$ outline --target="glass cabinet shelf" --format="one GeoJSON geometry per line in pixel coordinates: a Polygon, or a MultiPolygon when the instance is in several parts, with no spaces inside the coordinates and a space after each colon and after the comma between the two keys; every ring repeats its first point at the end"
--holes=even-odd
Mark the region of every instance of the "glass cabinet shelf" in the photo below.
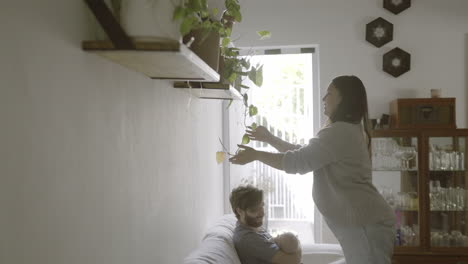
{"type": "Polygon", "coordinates": [[[444,172],[464,172],[467,170],[430,170],[429,172],[443,173],[444,172]]]}
{"type": "Polygon", "coordinates": [[[453,213],[460,212],[458,213],[468,212],[468,209],[465,209],[461,210],[430,210],[431,213],[453,213]]]}
{"type": "Polygon", "coordinates": [[[468,166],[468,160],[465,154],[468,149],[468,129],[389,129],[372,132],[371,150],[372,164],[372,182],[387,202],[394,209],[396,220],[394,245],[395,243],[394,260],[412,257],[412,260],[403,263],[463,263],[458,260],[468,260],[468,166]],[[457,258],[458,262],[445,261],[446,257],[457,258]]]}
{"type": "Polygon", "coordinates": [[[387,171],[392,172],[390,171],[401,172],[416,172],[419,170],[415,169],[405,170],[397,169],[399,168],[394,169],[388,168],[390,169],[380,168],[373,168],[373,171],[387,171]]]}
{"type": "Polygon", "coordinates": [[[420,246],[420,212],[418,183],[419,179],[418,152],[418,137],[378,137],[372,138],[372,147],[373,183],[387,202],[394,209],[396,220],[396,230],[395,245],[401,248],[408,248],[420,246]]]}
{"type": "Polygon", "coordinates": [[[468,247],[468,175],[465,170],[465,152],[468,142],[466,139],[467,135],[461,135],[459,136],[431,136],[427,139],[429,150],[426,156],[428,163],[429,218],[430,242],[431,248],[457,248],[468,247]]]}

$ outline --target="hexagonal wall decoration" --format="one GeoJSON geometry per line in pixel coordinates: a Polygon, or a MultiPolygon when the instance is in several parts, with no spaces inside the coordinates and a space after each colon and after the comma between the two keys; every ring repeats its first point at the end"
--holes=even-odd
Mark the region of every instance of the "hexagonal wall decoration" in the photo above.
{"type": "Polygon", "coordinates": [[[394,14],[398,14],[411,6],[411,0],[384,0],[384,8],[388,10],[394,14]]]}
{"type": "Polygon", "coordinates": [[[393,40],[393,24],[384,19],[380,17],[379,17],[366,25],[366,40],[371,43],[377,47],[380,47],[393,40]]]}
{"type": "Polygon", "coordinates": [[[410,70],[411,55],[403,50],[397,47],[388,52],[383,55],[383,70],[391,75],[395,77],[397,77],[405,73],[410,70]]]}

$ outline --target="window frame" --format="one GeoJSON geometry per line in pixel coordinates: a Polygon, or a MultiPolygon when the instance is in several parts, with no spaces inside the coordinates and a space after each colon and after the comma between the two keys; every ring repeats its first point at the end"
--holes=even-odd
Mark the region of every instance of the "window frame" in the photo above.
{"type": "MultiPolygon", "coordinates": [[[[279,54],[278,51],[282,54],[312,53],[312,98],[313,132],[314,136],[318,131],[322,122],[321,95],[320,89],[319,52],[319,45],[290,45],[286,46],[268,46],[249,48],[240,48],[240,54],[243,55],[251,54],[253,52],[257,55],[279,54]],[[305,50],[306,48],[308,52],[300,52],[305,50]]],[[[224,209],[224,214],[231,214],[232,212],[231,206],[229,200],[229,195],[231,191],[231,166],[230,162],[223,162],[223,177],[224,209]]],[[[222,104],[222,142],[230,142],[230,120],[229,109],[228,109],[230,102],[225,100],[222,104]]],[[[323,222],[322,217],[316,206],[314,206],[314,239],[315,243],[321,243],[323,240],[323,222]]]]}

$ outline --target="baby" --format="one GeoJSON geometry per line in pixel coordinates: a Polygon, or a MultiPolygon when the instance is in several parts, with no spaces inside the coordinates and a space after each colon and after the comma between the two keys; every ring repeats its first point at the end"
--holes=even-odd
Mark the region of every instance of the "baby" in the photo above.
{"type": "Polygon", "coordinates": [[[300,242],[299,240],[295,234],[291,232],[285,232],[271,239],[270,241],[275,242],[282,251],[289,254],[297,252],[300,248],[300,242]]]}

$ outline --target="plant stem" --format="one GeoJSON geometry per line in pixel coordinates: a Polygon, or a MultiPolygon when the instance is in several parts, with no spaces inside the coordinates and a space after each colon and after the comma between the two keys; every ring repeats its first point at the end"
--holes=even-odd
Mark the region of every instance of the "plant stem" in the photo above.
{"type": "Polygon", "coordinates": [[[226,153],[231,156],[233,156],[233,154],[229,153],[225,146],[224,145],[219,137],[218,138],[221,145],[222,145],[223,149],[225,152],[226,153]]]}

